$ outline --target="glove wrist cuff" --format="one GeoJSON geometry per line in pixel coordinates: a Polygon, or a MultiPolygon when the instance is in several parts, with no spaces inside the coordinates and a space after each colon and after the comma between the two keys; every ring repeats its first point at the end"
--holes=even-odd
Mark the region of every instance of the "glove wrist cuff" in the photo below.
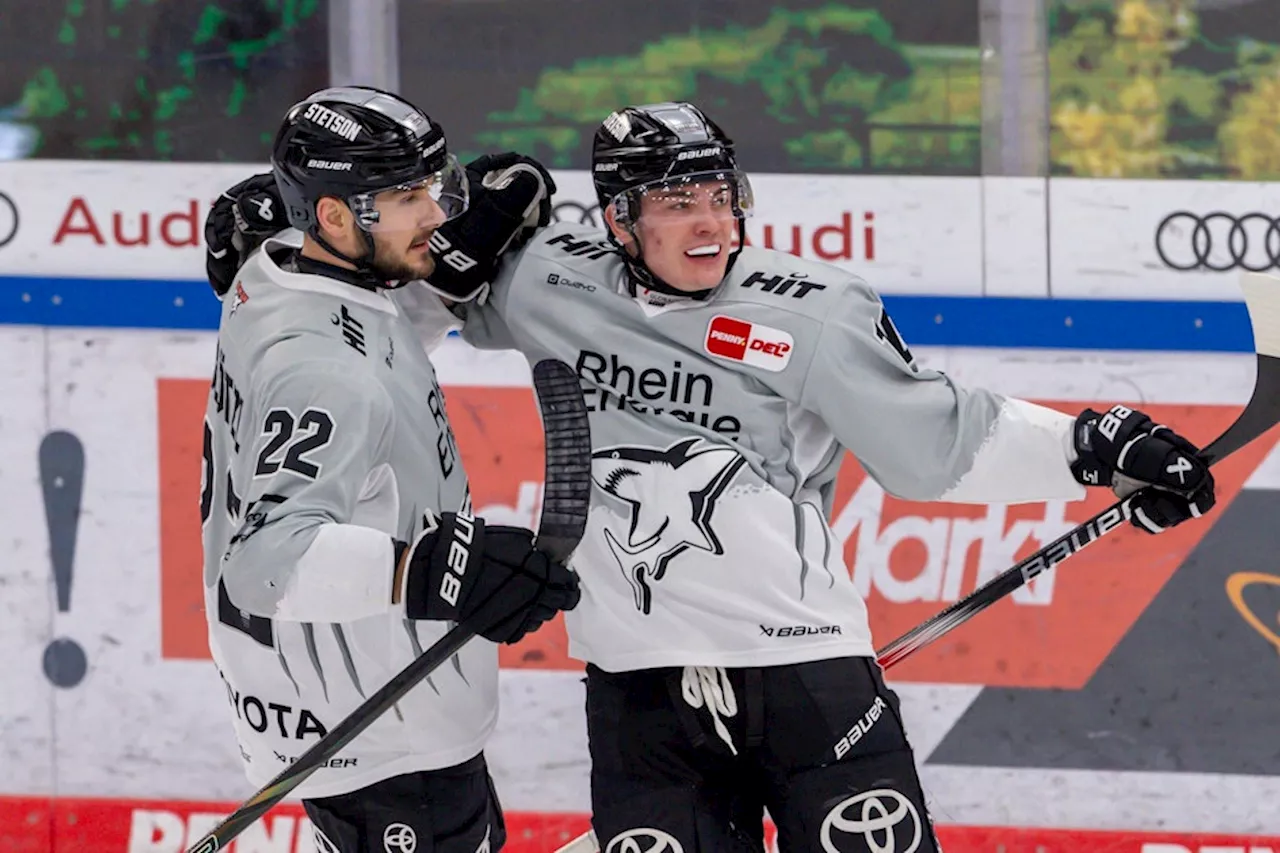
{"type": "Polygon", "coordinates": [[[422,282],[426,288],[443,299],[455,303],[461,303],[476,302],[482,306],[485,302],[490,291],[490,283],[482,281],[469,292],[456,292],[465,288],[452,290],[433,284],[429,279],[422,282]]]}
{"type": "Polygon", "coordinates": [[[1102,461],[1093,446],[1093,432],[1096,428],[1100,415],[1091,409],[1087,409],[1076,418],[1072,431],[1072,447],[1075,457],[1068,465],[1075,480],[1085,486],[1111,486],[1116,470],[1102,461]]]}

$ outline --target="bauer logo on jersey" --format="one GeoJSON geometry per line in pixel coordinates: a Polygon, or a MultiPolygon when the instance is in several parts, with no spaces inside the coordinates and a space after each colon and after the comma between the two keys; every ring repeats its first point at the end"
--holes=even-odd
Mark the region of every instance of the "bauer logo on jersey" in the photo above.
{"type": "Polygon", "coordinates": [[[718,315],[712,318],[708,326],[705,344],[706,351],[713,356],[746,364],[774,372],[783,370],[789,362],[793,349],[794,341],[791,335],[784,331],[722,315],[718,315]]]}

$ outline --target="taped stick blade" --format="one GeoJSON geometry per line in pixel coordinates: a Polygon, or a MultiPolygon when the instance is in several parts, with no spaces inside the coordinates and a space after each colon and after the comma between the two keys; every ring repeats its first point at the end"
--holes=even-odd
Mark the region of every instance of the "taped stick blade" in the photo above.
{"type": "Polygon", "coordinates": [[[533,382],[542,420],[546,446],[545,461],[546,472],[541,513],[537,533],[537,546],[564,561],[577,546],[585,532],[591,494],[591,442],[588,412],[579,380],[570,366],[561,361],[549,359],[538,362],[533,369],[533,382]]]}

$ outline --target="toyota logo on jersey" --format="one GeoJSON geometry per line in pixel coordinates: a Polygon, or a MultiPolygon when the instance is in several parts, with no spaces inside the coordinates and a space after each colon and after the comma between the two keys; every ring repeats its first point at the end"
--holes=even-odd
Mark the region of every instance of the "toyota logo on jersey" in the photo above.
{"type": "Polygon", "coordinates": [[[705,350],[714,357],[740,362],[769,371],[776,372],[783,370],[789,362],[794,348],[794,338],[785,331],[723,315],[717,315],[709,321],[705,342],[705,350]]]}
{"type": "Polygon", "coordinates": [[[667,832],[657,829],[644,827],[627,830],[615,836],[607,845],[605,853],[684,853],[683,848],[679,841],[667,832]]]}
{"type": "Polygon", "coordinates": [[[914,853],[920,846],[924,830],[919,813],[911,801],[898,791],[891,789],[873,789],[845,799],[832,808],[823,820],[820,831],[820,842],[825,853],[842,853],[854,849],[866,849],[876,853],[914,853]],[[853,846],[840,841],[841,835],[860,836],[860,844],[853,846]]]}

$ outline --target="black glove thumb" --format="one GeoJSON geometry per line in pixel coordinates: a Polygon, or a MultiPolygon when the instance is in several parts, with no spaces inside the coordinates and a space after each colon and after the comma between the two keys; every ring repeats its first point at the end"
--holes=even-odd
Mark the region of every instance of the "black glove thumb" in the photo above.
{"type": "Polygon", "coordinates": [[[491,172],[497,171],[501,172],[517,164],[531,165],[542,177],[548,196],[554,195],[558,188],[550,173],[540,162],[533,158],[513,152],[504,152],[483,155],[467,164],[466,169],[471,179],[478,180],[491,172]]]}
{"type": "Polygon", "coordinates": [[[521,163],[500,171],[491,171],[482,178],[482,186],[491,191],[489,195],[497,216],[503,223],[503,230],[512,235],[510,241],[501,248],[500,253],[523,244],[534,230],[547,223],[540,221],[539,203],[545,200],[549,203],[550,193],[545,190],[546,184],[541,174],[531,166],[521,163]]]}

